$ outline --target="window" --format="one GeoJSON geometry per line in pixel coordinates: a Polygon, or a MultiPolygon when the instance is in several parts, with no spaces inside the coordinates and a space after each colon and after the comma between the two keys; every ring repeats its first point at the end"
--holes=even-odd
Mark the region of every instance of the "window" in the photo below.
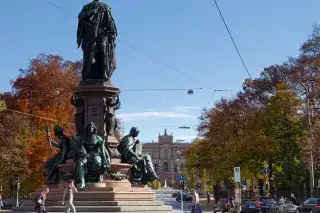
{"type": "Polygon", "coordinates": [[[164,172],[170,171],[169,170],[169,165],[166,161],[164,164],[164,172]]]}
{"type": "Polygon", "coordinates": [[[174,172],[177,172],[178,171],[176,162],[174,165],[174,172]]]}
{"type": "Polygon", "coordinates": [[[316,204],[317,200],[316,198],[311,198],[307,200],[304,202],[305,205],[316,204]]]}
{"type": "Polygon", "coordinates": [[[169,150],[166,148],[165,147],[163,151],[164,157],[164,159],[169,159],[169,150]]]}
{"type": "Polygon", "coordinates": [[[159,170],[158,163],[155,163],[154,166],[155,172],[158,173],[158,168],[159,170]]]}

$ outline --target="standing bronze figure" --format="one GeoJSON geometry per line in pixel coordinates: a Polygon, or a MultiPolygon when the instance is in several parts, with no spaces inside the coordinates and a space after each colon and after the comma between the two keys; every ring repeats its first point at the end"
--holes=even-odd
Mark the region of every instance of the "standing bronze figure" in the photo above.
{"type": "Polygon", "coordinates": [[[115,41],[117,34],[117,29],[111,11],[111,9],[107,4],[94,0],[94,1],[84,6],[78,17],[79,19],[77,34],[77,39],[78,49],[81,45],[83,52],[83,57],[82,80],[90,80],[107,81],[111,78],[112,74],[116,67],[115,47],[116,47],[115,41]]]}

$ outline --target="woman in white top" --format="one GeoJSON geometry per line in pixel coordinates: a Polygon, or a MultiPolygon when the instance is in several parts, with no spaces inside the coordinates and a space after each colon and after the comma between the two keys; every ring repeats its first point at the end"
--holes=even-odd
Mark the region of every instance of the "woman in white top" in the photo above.
{"type": "Polygon", "coordinates": [[[199,204],[199,196],[197,192],[193,189],[191,190],[192,196],[192,201],[193,205],[191,213],[202,213],[202,211],[199,204]]]}

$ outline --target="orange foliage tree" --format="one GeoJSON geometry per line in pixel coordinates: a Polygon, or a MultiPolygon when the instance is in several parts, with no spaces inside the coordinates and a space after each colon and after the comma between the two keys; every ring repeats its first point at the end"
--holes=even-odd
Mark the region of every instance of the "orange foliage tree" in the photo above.
{"type": "MultiPolygon", "coordinates": [[[[28,121],[28,124],[23,127],[28,130],[28,136],[26,139],[26,146],[24,152],[26,159],[27,168],[24,177],[22,186],[29,190],[33,190],[43,184],[43,178],[41,164],[51,156],[49,144],[45,136],[45,128],[50,126],[52,130],[55,124],[62,126],[68,135],[74,133],[73,117],[74,109],[70,101],[72,94],[72,88],[78,85],[79,77],[79,73],[81,66],[81,62],[73,62],[64,60],[62,57],[54,55],[46,55],[42,54],[30,61],[30,66],[26,69],[20,69],[20,76],[12,82],[12,92],[2,95],[2,99],[7,102],[7,109],[1,113],[7,116],[12,115],[12,110],[21,112],[20,116],[22,120],[28,121]]],[[[6,126],[8,121],[1,120],[1,123],[6,126]]],[[[10,128],[15,129],[14,125],[10,128]]]]}

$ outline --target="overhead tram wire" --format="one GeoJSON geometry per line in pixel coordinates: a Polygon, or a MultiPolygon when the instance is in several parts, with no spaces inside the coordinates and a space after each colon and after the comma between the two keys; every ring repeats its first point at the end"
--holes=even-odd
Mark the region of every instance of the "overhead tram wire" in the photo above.
{"type": "Polygon", "coordinates": [[[67,124],[72,125],[74,126],[75,124],[74,123],[70,123],[68,122],[62,121],[55,119],[42,116],[40,116],[32,114],[26,113],[19,111],[8,109],[4,109],[4,111],[7,111],[15,113],[20,114],[27,116],[34,117],[41,119],[47,120],[50,121],[58,122],[67,124]]]}
{"type": "MultiPolygon", "coordinates": [[[[178,73],[179,73],[203,86],[212,90],[214,90],[215,89],[208,85],[207,85],[191,76],[166,63],[147,53],[141,50],[130,44],[129,44],[122,40],[118,38],[116,38],[116,40],[131,48],[136,51],[143,55],[147,56],[149,58],[178,73]]],[[[77,19],[78,19],[78,17],[62,8],[59,6],[53,3],[48,0],[42,0],[52,6],[69,15],[77,19]]],[[[89,26],[94,27],[93,25],[83,20],[80,20],[89,26]]]]}
{"type": "MultiPolygon", "coordinates": [[[[58,122],[74,126],[76,124],[68,122],[55,119],[46,117],[44,116],[40,116],[32,114],[19,111],[10,109],[4,109],[4,111],[12,112],[15,113],[20,114],[26,116],[33,117],[45,120],[56,122],[58,122]]],[[[179,128],[183,126],[179,125],[181,126],[166,125],[162,125],[156,126],[149,125],[147,126],[141,126],[139,127],[148,128],[179,128]]],[[[188,127],[193,127],[198,126],[194,124],[192,125],[188,125],[188,127]]]]}
{"type": "Polygon", "coordinates": [[[226,29],[233,44],[243,65],[250,79],[252,79],[252,77],[241,54],[236,44],[230,31],[228,26],[220,9],[218,3],[217,5],[217,0],[213,0],[219,13],[222,20],[226,29]]]}

